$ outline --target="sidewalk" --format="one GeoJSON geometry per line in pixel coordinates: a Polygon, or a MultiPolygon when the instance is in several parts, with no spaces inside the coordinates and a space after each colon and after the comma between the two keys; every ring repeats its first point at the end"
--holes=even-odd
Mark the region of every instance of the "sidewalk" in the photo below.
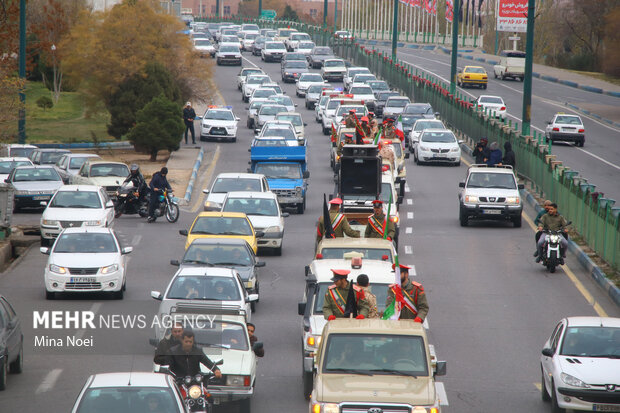
{"type": "Polygon", "coordinates": [[[168,169],[168,180],[176,195],[182,201],[187,189],[193,182],[192,176],[195,172],[197,160],[199,158],[202,152],[201,148],[198,146],[182,146],[178,151],[172,152],[166,166],[168,169]]]}

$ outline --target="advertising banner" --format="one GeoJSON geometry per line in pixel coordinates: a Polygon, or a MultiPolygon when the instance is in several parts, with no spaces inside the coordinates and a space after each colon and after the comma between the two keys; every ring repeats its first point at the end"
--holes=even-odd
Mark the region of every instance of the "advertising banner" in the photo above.
{"type": "Polygon", "coordinates": [[[497,0],[497,31],[518,32],[526,32],[527,26],[527,20],[528,0],[497,0]]]}
{"type": "Polygon", "coordinates": [[[445,17],[447,21],[452,23],[453,22],[454,10],[454,0],[446,0],[446,8],[445,17]]]}

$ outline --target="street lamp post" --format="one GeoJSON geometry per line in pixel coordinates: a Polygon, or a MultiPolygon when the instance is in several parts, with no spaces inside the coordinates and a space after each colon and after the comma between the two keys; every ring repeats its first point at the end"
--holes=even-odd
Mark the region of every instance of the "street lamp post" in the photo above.
{"type": "Polygon", "coordinates": [[[460,0],[454,0],[453,16],[452,21],[453,21],[452,34],[452,44],[451,65],[450,88],[450,92],[453,96],[456,92],[456,87],[457,65],[458,42],[459,22],[459,14],[460,0]]]}
{"type": "Polygon", "coordinates": [[[535,19],[535,0],[528,0],[527,30],[526,33],[526,47],[525,70],[523,82],[523,93],[522,116],[522,134],[526,136],[530,136],[531,114],[531,104],[532,82],[533,60],[534,25],[535,19]]]}
{"type": "Polygon", "coordinates": [[[328,0],[324,0],[323,19],[323,28],[326,28],[327,24],[328,5],[328,0]]]}
{"type": "Polygon", "coordinates": [[[25,89],[26,67],[26,4],[25,0],[20,0],[19,27],[19,77],[24,83],[19,94],[20,104],[18,123],[18,142],[22,144],[26,142],[26,132],[25,89]]]}
{"type": "Polygon", "coordinates": [[[394,8],[393,18],[392,39],[392,60],[396,63],[397,55],[397,50],[398,32],[399,34],[398,27],[398,16],[399,4],[399,0],[394,0],[393,8],[394,8]]]}

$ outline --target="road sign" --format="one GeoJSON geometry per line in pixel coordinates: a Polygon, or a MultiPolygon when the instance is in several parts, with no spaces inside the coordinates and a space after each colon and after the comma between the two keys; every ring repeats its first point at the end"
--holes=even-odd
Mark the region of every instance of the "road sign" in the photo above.
{"type": "Polygon", "coordinates": [[[521,38],[519,36],[515,36],[513,37],[509,37],[508,40],[513,41],[519,41],[521,38]]]}
{"type": "Polygon", "coordinates": [[[262,9],[260,18],[263,19],[269,20],[273,20],[276,18],[277,14],[275,10],[263,10],[262,9]]]}

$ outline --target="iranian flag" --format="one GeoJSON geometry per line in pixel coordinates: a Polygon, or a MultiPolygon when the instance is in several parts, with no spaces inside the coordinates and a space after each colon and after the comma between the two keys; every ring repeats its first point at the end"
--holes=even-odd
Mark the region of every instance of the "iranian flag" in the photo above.
{"type": "Polygon", "coordinates": [[[402,117],[403,116],[399,115],[395,128],[396,135],[398,136],[401,141],[401,143],[404,143],[404,138],[405,138],[404,134],[404,130],[402,122],[402,117]]]}
{"type": "Polygon", "coordinates": [[[395,284],[394,288],[395,292],[395,296],[388,307],[387,306],[382,316],[382,320],[399,320],[401,308],[404,301],[401,288],[400,269],[398,260],[398,256],[396,254],[395,259],[395,284]]]}

